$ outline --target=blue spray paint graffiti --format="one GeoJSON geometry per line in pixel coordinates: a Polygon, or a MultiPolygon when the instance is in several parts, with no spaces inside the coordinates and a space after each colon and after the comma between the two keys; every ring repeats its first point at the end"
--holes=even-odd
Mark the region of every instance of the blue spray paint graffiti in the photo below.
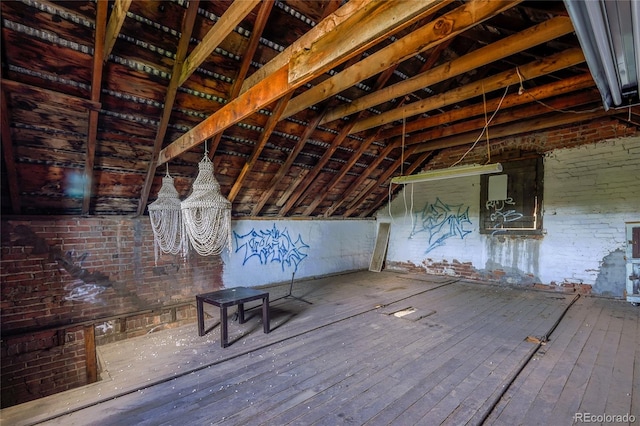
{"type": "Polygon", "coordinates": [[[464,208],[462,204],[458,205],[450,205],[446,204],[437,198],[435,203],[431,204],[427,203],[421,212],[416,214],[418,220],[415,222],[410,238],[421,232],[428,232],[429,236],[429,245],[425,253],[428,253],[437,247],[444,245],[446,239],[458,236],[462,239],[472,231],[464,228],[465,224],[472,225],[468,215],[469,207],[464,208]]]}
{"type": "Polygon", "coordinates": [[[301,251],[310,247],[303,242],[300,233],[294,243],[287,230],[279,231],[274,223],[273,229],[256,231],[254,228],[246,234],[240,235],[233,231],[236,244],[236,253],[244,248],[244,254],[243,265],[253,257],[258,257],[261,264],[267,264],[273,262],[280,263],[283,271],[285,270],[285,265],[294,268],[295,273],[300,262],[306,258],[307,254],[301,251]]]}

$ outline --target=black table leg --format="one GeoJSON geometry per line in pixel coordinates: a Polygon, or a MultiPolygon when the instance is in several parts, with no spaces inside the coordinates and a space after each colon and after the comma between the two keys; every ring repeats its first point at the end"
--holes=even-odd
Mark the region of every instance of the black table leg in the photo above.
{"type": "Polygon", "coordinates": [[[203,300],[199,298],[197,298],[197,310],[198,330],[199,336],[203,336],[205,334],[204,331],[204,321],[203,304],[203,300]]]}
{"type": "Polygon", "coordinates": [[[267,293],[266,297],[263,298],[262,302],[263,332],[265,333],[269,333],[270,331],[270,326],[269,305],[269,296],[267,293]]]}
{"type": "Polygon", "coordinates": [[[241,303],[239,304],[238,305],[238,316],[239,324],[243,324],[245,322],[245,318],[244,305],[245,304],[241,303]]]}
{"type": "Polygon", "coordinates": [[[221,347],[225,349],[228,345],[227,312],[227,307],[225,306],[221,306],[221,347]]]}

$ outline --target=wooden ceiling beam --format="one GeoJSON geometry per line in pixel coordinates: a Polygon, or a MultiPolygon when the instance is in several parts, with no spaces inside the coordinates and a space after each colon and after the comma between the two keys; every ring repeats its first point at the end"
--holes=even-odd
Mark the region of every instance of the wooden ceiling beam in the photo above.
{"type": "MultiPolygon", "coordinates": [[[[375,160],[368,166],[369,172],[362,174],[351,183],[340,199],[336,202],[325,212],[324,217],[330,217],[346,200],[346,196],[352,193],[366,181],[374,170],[376,170],[379,166],[393,150],[397,148],[397,144],[389,144],[383,149],[375,160]]],[[[405,153],[406,155],[410,155],[411,151],[405,153]]],[[[413,151],[415,148],[411,148],[413,151]]]]}
{"type": "MultiPolygon", "coordinates": [[[[501,136],[494,131],[494,126],[502,120],[510,122],[515,121],[521,118],[520,114],[528,114],[549,112],[549,108],[565,109],[581,104],[591,102],[598,99],[598,94],[578,94],[569,98],[563,98],[547,102],[548,107],[540,105],[532,105],[530,112],[526,110],[516,114],[503,112],[490,130],[492,138],[501,136]]],[[[574,90],[578,90],[584,87],[589,87],[594,84],[589,74],[573,78],[526,91],[524,93],[530,92],[528,97],[517,95],[511,95],[520,99],[528,99],[527,103],[535,100],[539,101],[547,97],[560,95],[554,90],[561,90],[563,86],[574,90]]],[[[437,137],[435,133],[425,132],[420,135],[411,135],[405,139],[406,146],[413,146],[420,141],[430,140],[412,152],[428,156],[436,149],[449,148],[458,145],[442,146],[435,140],[431,140],[437,137]]],[[[470,117],[483,111],[482,103],[450,112],[457,114],[459,110],[462,116],[470,117]]],[[[466,138],[459,141],[461,145],[474,142],[478,136],[477,132],[468,134],[466,138]]],[[[425,161],[419,158],[417,162],[413,163],[404,173],[410,174],[425,161]]],[[[451,113],[443,113],[436,117],[443,116],[438,121],[450,122],[451,113]]],[[[473,126],[475,130],[484,127],[484,120],[477,119],[473,126]]],[[[382,201],[378,201],[372,208],[362,214],[366,215],[371,214],[382,201]]],[[[357,207],[357,203],[353,203],[350,207],[351,211],[357,207]]],[[[452,132],[457,133],[464,130],[459,128],[452,132]]],[[[392,146],[397,147],[400,142],[396,141],[392,146]]],[[[459,126],[470,126],[465,122],[459,126]]],[[[499,100],[493,100],[496,104],[499,100]]],[[[449,127],[456,127],[455,124],[449,127]]],[[[377,186],[384,181],[380,181],[377,186]]]]}
{"type": "MultiPolygon", "coordinates": [[[[360,145],[358,149],[344,165],[339,173],[336,174],[322,192],[316,195],[304,213],[306,215],[311,215],[315,209],[337,185],[346,175],[351,168],[352,168],[371,145],[375,141],[381,139],[377,136],[382,128],[378,128],[371,132],[360,145]]],[[[439,44],[431,53],[425,62],[421,67],[420,73],[432,67],[440,57],[442,53],[447,47],[451,43],[452,39],[439,44]]],[[[396,64],[379,75],[375,85],[376,88],[382,88],[393,74],[398,64],[396,64]]],[[[397,103],[400,107],[408,98],[404,97],[397,103]]],[[[367,168],[366,173],[373,173],[373,168],[367,168]]],[[[349,193],[343,193],[341,198],[347,197],[349,193]]],[[[352,122],[357,122],[357,119],[352,122]]]]}
{"type": "Polygon", "coordinates": [[[516,84],[582,63],[585,60],[581,48],[571,48],[564,51],[519,67],[480,80],[438,95],[433,96],[378,115],[361,120],[352,129],[353,134],[358,132],[391,123],[395,121],[429,112],[445,106],[452,105],[492,91],[502,89],[513,84],[516,84]]]}
{"type": "MultiPolygon", "coordinates": [[[[104,46],[102,58],[103,61],[107,61],[117,39],[129,8],[133,0],[115,0],[110,18],[107,25],[104,41],[104,46]]],[[[108,3],[108,0],[100,0],[98,1],[108,3]]]]}
{"type": "Polygon", "coordinates": [[[256,84],[248,83],[253,75],[245,81],[244,86],[250,87],[237,97],[180,137],[160,152],[159,165],[179,155],[229,127],[327,71],[331,68],[361,53],[379,40],[419,19],[444,0],[415,1],[411,0],[399,0],[392,2],[381,2],[373,0],[355,0],[349,2],[310,30],[257,72],[268,71],[256,84]],[[272,66],[272,63],[281,64],[283,56],[287,58],[282,65],[272,66]]]}
{"type": "MultiPolygon", "coordinates": [[[[562,114],[556,113],[529,120],[516,122],[506,125],[496,126],[491,129],[491,140],[513,136],[520,134],[544,130],[549,128],[573,124],[579,122],[609,116],[620,112],[613,110],[606,111],[601,110],[600,111],[579,113],[562,114]]],[[[417,147],[415,153],[448,148],[473,143],[477,138],[477,132],[470,132],[463,134],[459,134],[420,144],[411,145],[411,147],[417,147]]]]}
{"type": "Polygon", "coordinates": [[[157,159],[164,140],[175,100],[180,81],[181,71],[184,66],[184,60],[187,55],[190,41],[198,10],[199,4],[199,0],[190,0],[188,9],[185,11],[182,22],[181,35],[179,40],[170,81],[166,91],[164,103],[160,120],[157,127],[152,156],[148,166],[145,180],[140,197],[137,211],[137,215],[142,215],[145,210],[157,168],[157,159]]]}
{"type": "Polygon", "coordinates": [[[568,17],[556,17],[523,31],[486,46],[408,79],[354,100],[350,103],[341,105],[330,112],[325,119],[329,122],[375,106],[420,90],[453,77],[479,68],[483,66],[569,33],[573,31],[573,25],[568,17]]]}
{"type": "MultiPolygon", "coordinates": [[[[493,129],[496,126],[529,119],[538,116],[546,114],[552,111],[560,113],[564,110],[578,107],[587,104],[593,104],[601,100],[599,93],[582,92],[571,96],[547,101],[544,105],[536,103],[532,103],[520,108],[513,108],[509,110],[501,110],[494,118],[489,127],[491,129],[490,136],[493,136],[493,129]]],[[[485,117],[479,117],[472,119],[471,117],[467,120],[444,127],[431,128],[430,130],[411,135],[405,138],[405,143],[407,146],[411,145],[435,142],[440,139],[473,131],[481,130],[486,124],[485,117]]],[[[575,112],[566,112],[572,114],[575,112]]]]}
{"type": "Polygon", "coordinates": [[[181,86],[191,75],[209,56],[246,16],[253,10],[260,0],[235,0],[229,7],[224,14],[212,27],[184,61],[183,65],[179,71],[179,75],[178,86],[181,86]]]}
{"type": "Polygon", "coordinates": [[[274,176],[269,183],[266,191],[264,191],[259,200],[252,210],[251,216],[257,216],[273,193],[278,185],[286,175],[293,164],[295,160],[302,150],[307,141],[316,129],[321,119],[323,114],[318,114],[313,121],[308,124],[296,145],[294,149],[289,155],[285,162],[274,176]]]}
{"type": "MultiPolygon", "coordinates": [[[[229,99],[234,99],[238,96],[251,64],[251,62],[259,45],[260,39],[265,28],[271,11],[274,4],[274,0],[264,0],[259,8],[255,23],[240,65],[238,73],[232,86],[229,92],[229,99]]],[[[208,157],[213,158],[221,140],[223,133],[221,131],[212,138],[208,157]]]]}
{"type": "Polygon", "coordinates": [[[301,197],[311,184],[315,178],[319,175],[323,168],[338,148],[342,142],[349,134],[350,126],[346,124],[340,131],[331,142],[330,146],[326,149],[322,156],[301,182],[300,180],[295,183],[295,189],[279,212],[279,216],[285,216],[289,211],[301,197]]]}
{"type": "MultiPolygon", "coordinates": [[[[414,147],[410,147],[405,150],[404,156],[401,156],[376,179],[374,180],[374,184],[369,186],[368,188],[358,194],[358,195],[349,205],[343,216],[348,217],[352,215],[360,206],[369,195],[379,188],[379,186],[389,179],[394,174],[397,169],[401,167],[406,159],[416,153],[416,149],[414,147]]],[[[428,156],[429,153],[425,153],[425,155],[420,157],[411,164],[409,168],[406,169],[406,173],[412,173],[417,168],[421,166],[424,161],[428,156]]]]}
{"type": "Polygon", "coordinates": [[[11,133],[10,114],[6,97],[5,88],[4,86],[0,88],[0,105],[2,112],[0,119],[0,133],[2,140],[2,151],[4,159],[12,213],[17,215],[21,213],[21,205],[17,171],[13,146],[13,142],[11,133]]]}
{"type": "MultiPolygon", "coordinates": [[[[354,85],[383,71],[393,65],[398,64],[443,42],[454,37],[469,28],[516,5],[520,0],[511,1],[472,1],[415,30],[399,40],[385,47],[363,59],[359,62],[306,91],[292,100],[284,114],[285,119],[329,97],[336,95],[354,85]]],[[[325,119],[324,123],[340,117],[330,118],[334,116],[331,112],[325,119]]]]}
{"type": "MultiPolygon", "coordinates": [[[[104,57],[103,53],[105,49],[105,40],[107,28],[107,22],[108,2],[105,0],[97,2],[95,25],[94,50],[92,73],[91,94],[91,103],[99,103],[101,94],[104,57]]],[[[99,110],[92,108],[89,112],[86,145],[86,150],[83,183],[84,181],[82,210],[81,208],[82,215],[88,215],[90,212],[91,200],[93,192],[93,181],[95,154],[97,139],[97,132],[99,116],[99,110]]]]}
{"type": "Polygon", "coordinates": [[[439,8],[452,0],[423,0],[419,3],[412,0],[398,0],[391,2],[380,2],[373,0],[351,0],[329,15],[270,61],[245,80],[240,94],[242,94],[281,68],[291,64],[291,81],[297,81],[308,75],[317,75],[363,52],[377,42],[404,28],[428,13],[439,8]]]}
{"type": "MultiPolygon", "coordinates": [[[[389,191],[385,191],[385,193],[379,195],[377,200],[372,203],[371,207],[364,211],[360,212],[360,217],[366,217],[372,214],[379,209],[382,204],[388,201],[388,197],[389,191]]],[[[433,153],[434,152],[428,151],[427,152],[421,153],[416,160],[414,160],[410,166],[406,169],[405,174],[411,174],[417,169],[422,166],[433,153]]],[[[367,197],[374,192],[375,188],[379,187],[384,181],[390,177],[390,176],[381,176],[376,183],[377,183],[367,195],[367,197]]],[[[349,209],[350,215],[351,215],[353,211],[349,209]]],[[[396,169],[401,166],[399,164],[396,169]]]]}
{"type": "Polygon", "coordinates": [[[595,83],[589,72],[544,85],[524,90],[523,95],[515,94],[508,95],[502,100],[498,98],[489,99],[484,103],[480,103],[457,109],[452,110],[435,115],[410,121],[405,126],[399,125],[383,130],[379,136],[380,140],[384,140],[403,134],[410,134],[441,125],[447,125],[457,121],[484,114],[485,108],[490,111],[494,111],[499,107],[505,109],[537,101],[541,101],[549,97],[555,97],[591,87],[595,87],[595,83]]]}
{"type": "Polygon", "coordinates": [[[76,109],[99,110],[102,104],[99,102],[67,94],[60,92],[31,85],[27,83],[5,79],[1,79],[0,82],[2,89],[11,92],[19,93],[20,95],[29,97],[39,102],[50,102],[68,106],[68,107],[76,109]]]}
{"type": "Polygon", "coordinates": [[[280,120],[282,114],[292,94],[291,92],[279,100],[267,122],[263,130],[249,159],[244,165],[231,190],[227,198],[230,202],[234,201],[241,188],[244,181],[251,170],[257,161],[277,124],[280,120]]]}

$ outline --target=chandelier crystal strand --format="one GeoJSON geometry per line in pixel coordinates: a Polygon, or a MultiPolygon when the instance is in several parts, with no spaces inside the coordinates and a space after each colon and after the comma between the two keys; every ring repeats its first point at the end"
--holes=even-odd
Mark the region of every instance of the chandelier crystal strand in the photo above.
{"type": "MultiPolygon", "coordinates": [[[[218,255],[226,248],[231,249],[231,203],[221,194],[219,184],[215,178],[213,171],[213,164],[206,154],[199,164],[199,173],[193,184],[193,190],[191,195],[181,203],[182,216],[184,232],[188,237],[190,243],[197,253],[203,256],[218,255]]],[[[185,254],[188,248],[182,247],[185,254]]]]}
{"type": "Polygon", "coordinates": [[[154,245],[155,263],[157,264],[159,258],[160,252],[171,254],[178,254],[182,249],[184,236],[182,231],[181,208],[181,204],[178,193],[174,185],[174,180],[169,174],[167,169],[167,173],[162,180],[162,185],[157,200],[152,203],[148,206],[150,220],[154,236],[154,245]]]}

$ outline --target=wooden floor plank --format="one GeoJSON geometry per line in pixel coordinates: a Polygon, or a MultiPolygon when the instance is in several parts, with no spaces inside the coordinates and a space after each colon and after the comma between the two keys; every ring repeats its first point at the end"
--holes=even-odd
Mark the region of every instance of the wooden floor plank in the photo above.
{"type": "Polygon", "coordinates": [[[577,345],[579,352],[594,327],[587,327],[583,330],[585,323],[591,315],[597,318],[598,312],[589,309],[591,305],[585,306],[585,299],[580,299],[572,306],[584,308],[568,312],[560,326],[551,334],[549,342],[541,348],[515,381],[488,418],[490,424],[511,425],[521,422],[537,422],[540,417],[536,417],[536,412],[531,407],[536,398],[540,394],[546,380],[550,375],[556,363],[564,357],[564,351],[572,347],[571,343],[576,335],[584,337],[582,343],[577,345]]]}
{"type": "MultiPolygon", "coordinates": [[[[526,328],[516,327],[506,327],[505,331],[489,339],[484,336],[479,336],[481,341],[472,342],[467,352],[468,357],[464,361],[463,366],[450,375],[440,385],[445,391],[436,405],[432,406],[424,398],[402,413],[397,420],[408,424],[422,422],[426,424],[438,424],[450,417],[453,412],[459,409],[467,397],[471,397],[473,393],[487,376],[491,372],[500,377],[499,382],[505,381],[510,375],[511,369],[506,368],[508,355],[515,355],[514,349],[526,338],[528,327],[534,328],[534,319],[542,315],[546,307],[541,308],[531,303],[527,300],[520,309],[513,309],[511,316],[500,315],[506,324],[511,325],[515,322],[520,321],[527,324],[526,328]],[[490,345],[480,346],[482,341],[488,341],[490,345]],[[495,370],[497,365],[501,365],[501,369],[495,370]],[[492,364],[492,360],[496,360],[496,364],[492,364]]],[[[488,381],[491,385],[482,389],[482,395],[492,394],[497,383],[493,381],[488,381]]],[[[500,328],[500,324],[493,325],[489,323],[487,329],[500,328]]]]}
{"type": "MultiPolygon", "coordinates": [[[[3,424],[85,425],[236,424],[256,425],[417,424],[489,424],[493,425],[572,424],[571,413],[601,398],[595,409],[633,412],[640,407],[640,332],[639,309],[620,301],[586,296],[571,305],[574,295],[485,285],[447,277],[362,271],[355,273],[294,282],[293,294],[314,304],[282,297],[288,293],[289,282],[270,287],[273,332],[264,335],[261,330],[259,309],[250,309],[247,324],[229,323],[233,344],[225,350],[219,347],[219,329],[198,337],[195,323],[100,348],[109,375],[100,383],[28,403],[16,410],[1,410],[3,424]],[[525,339],[543,337],[555,328],[546,346],[525,339]],[[400,318],[392,314],[408,306],[416,310],[400,318]]],[[[209,310],[208,327],[219,321],[217,309],[209,310]]]]}
{"type": "Polygon", "coordinates": [[[634,357],[636,348],[640,345],[640,341],[636,340],[638,325],[638,321],[637,308],[630,304],[626,303],[620,307],[620,311],[612,314],[623,322],[622,324],[617,351],[613,360],[612,388],[607,397],[605,408],[605,413],[618,414],[618,415],[629,414],[629,409],[631,405],[631,400],[633,392],[634,357]]]}

